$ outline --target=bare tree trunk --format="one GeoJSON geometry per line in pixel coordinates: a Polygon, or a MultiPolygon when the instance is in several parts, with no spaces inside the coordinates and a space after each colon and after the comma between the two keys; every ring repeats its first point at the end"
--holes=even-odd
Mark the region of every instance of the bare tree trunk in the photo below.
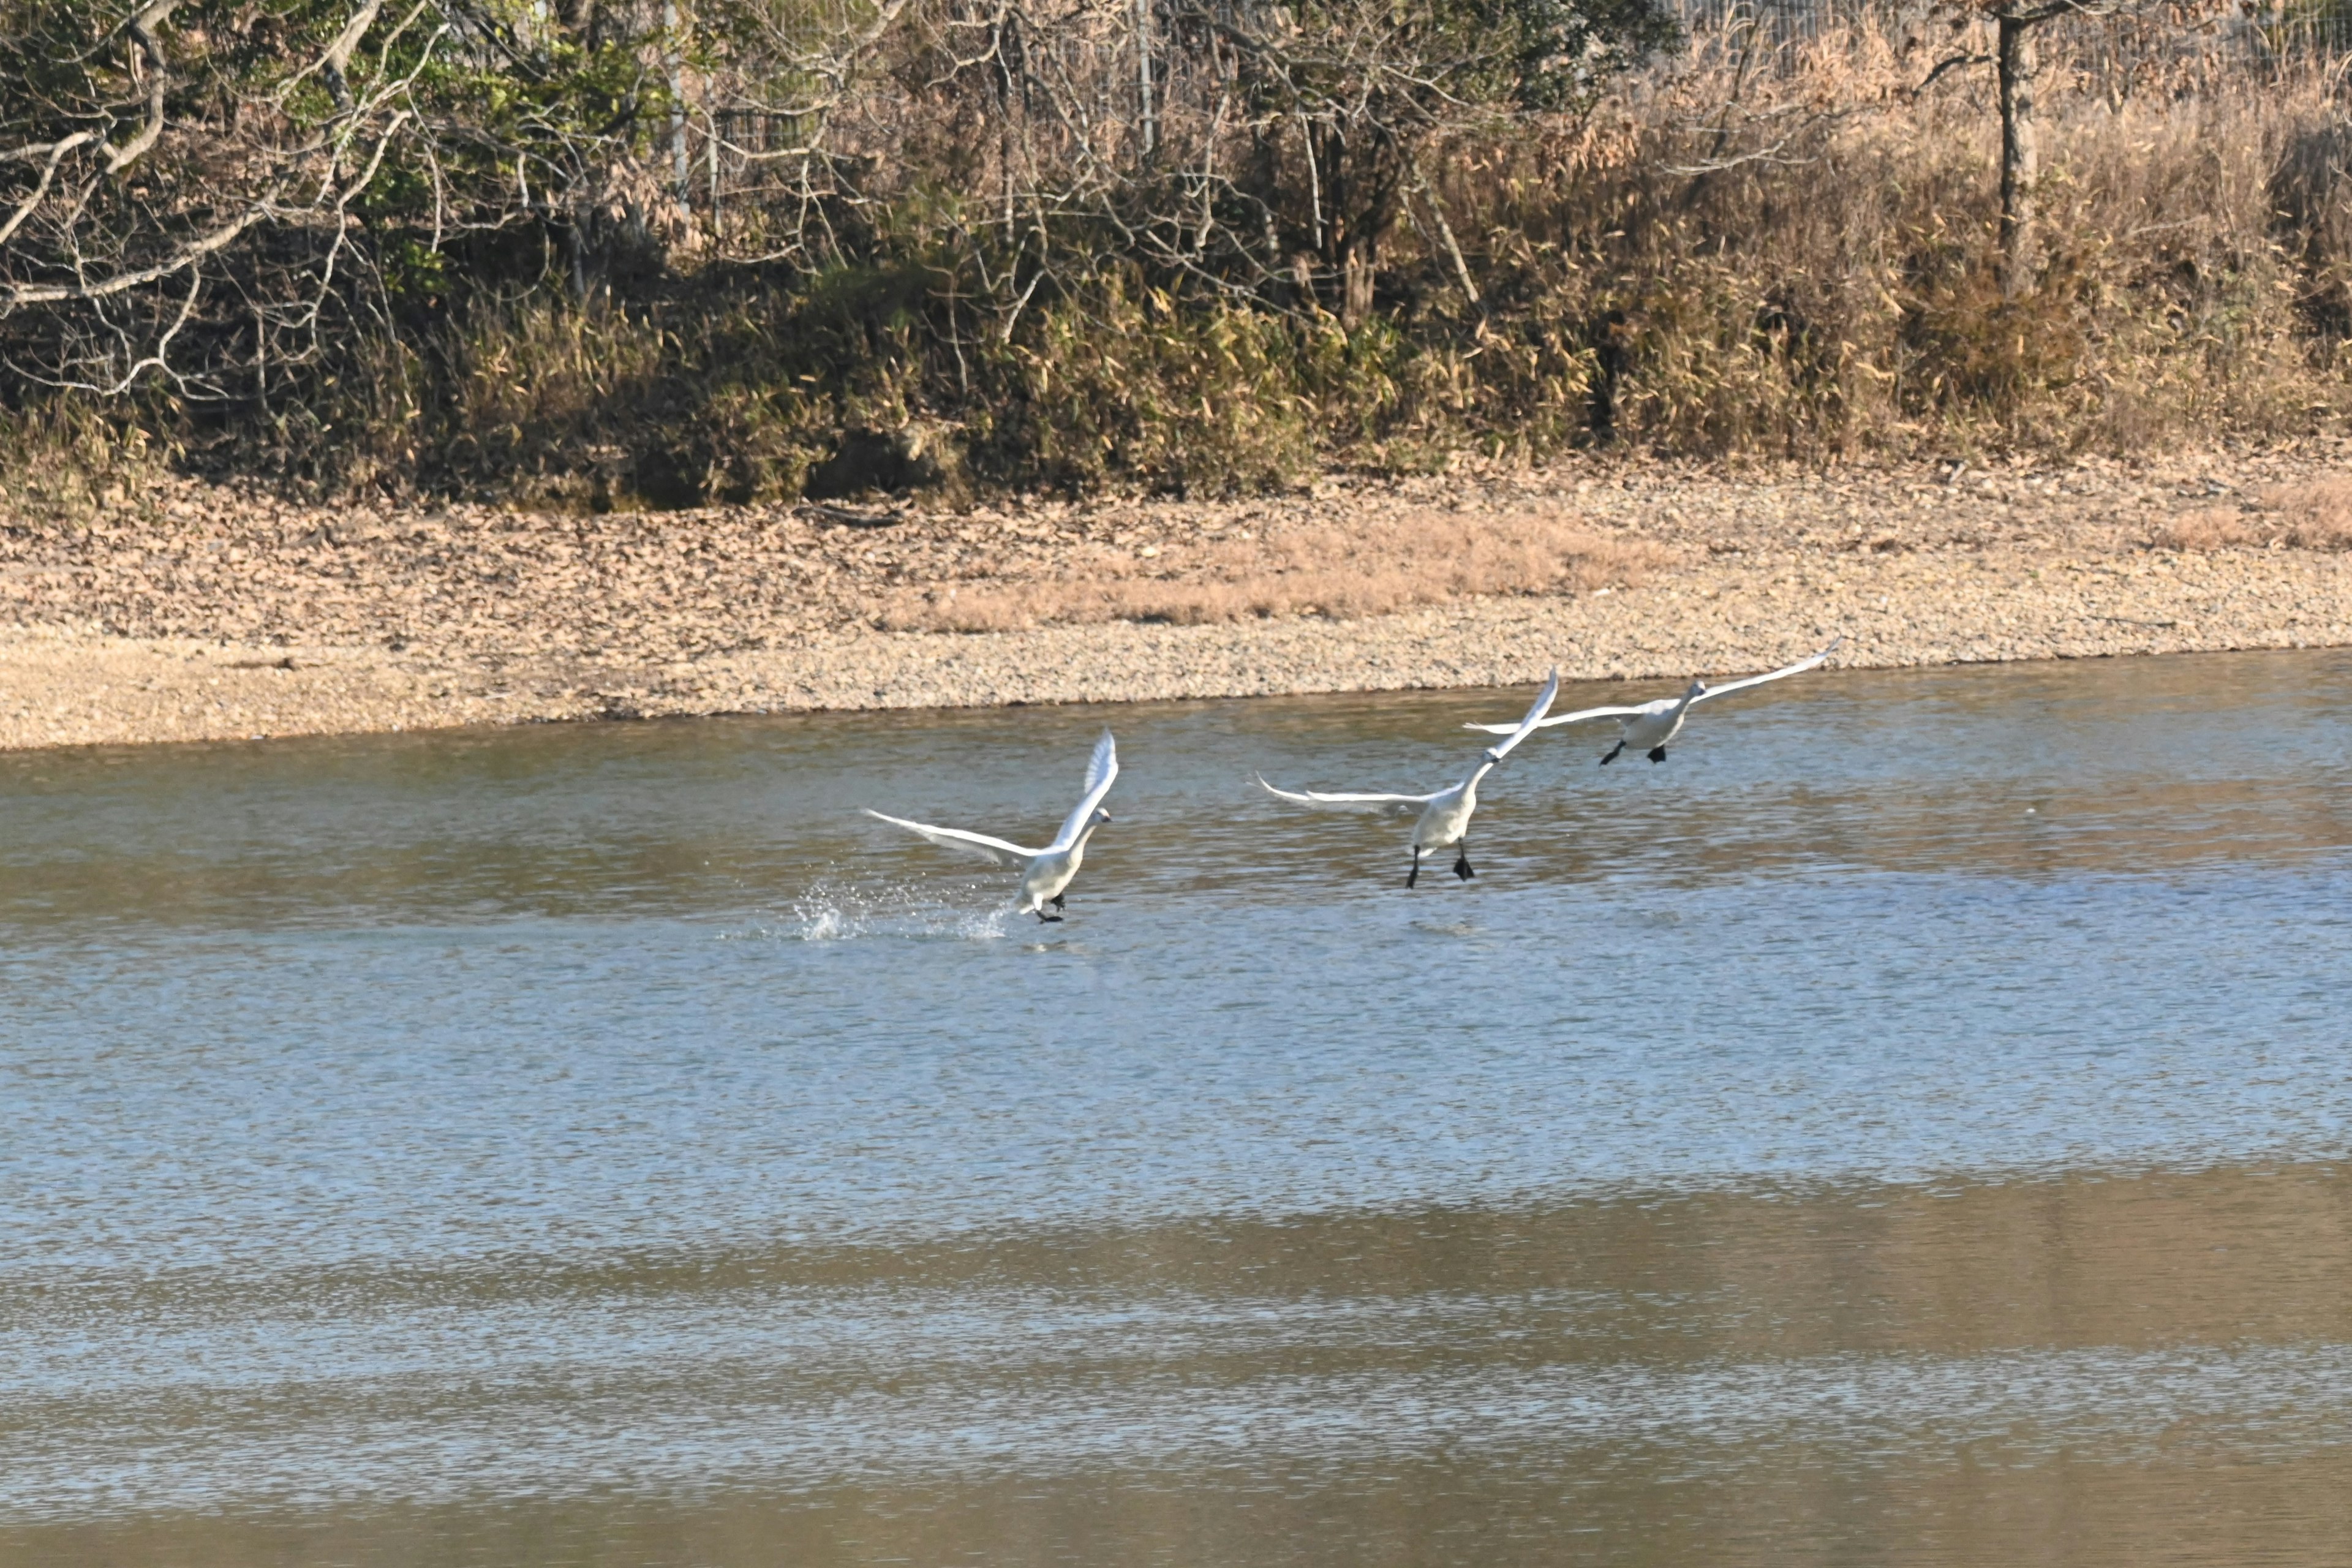
{"type": "Polygon", "coordinates": [[[1468,303],[1479,310],[1482,319],[1486,314],[1480,293],[1475,283],[1455,235],[1435,194],[1423,174],[1416,166],[1413,174],[1415,187],[1429,209],[1468,303]]]}
{"type": "Polygon", "coordinates": [[[2002,135],[2000,237],[2001,254],[2001,286],[2004,297],[2013,299],[2032,289],[2037,264],[2033,243],[2034,184],[2038,176],[2038,135],[2034,119],[2038,50],[2031,31],[2036,24],[2009,14],[1998,17],[1997,65],[2002,135]]]}
{"type": "Polygon", "coordinates": [[[1344,245],[1342,270],[1343,285],[1341,321],[1349,329],[1361,325],[1372,313],[1375,274],[1375,237],[1369,228],[1360,228],[1350,235],[1344,245]]]}
{"type": "Polygon", "coordinates": [[[670,98],[668,133],[674,167],[674,181],[677,198],[681,209],[690,209],[689,161],[684,99],[685,92],[681,55],[678,45],[680,16],[676,0],[666,0],[663,17],[667,52],[666,64],[670,98]]]}
{"type": "Polygon", "coordinates": [[[1157,141],[1153,100],[1153,68],[1149,31],[1149,0],[1135,0],[1134,12],[1139,92],[1141,149],[1148,157],[1155,149],[1157,141]]]}

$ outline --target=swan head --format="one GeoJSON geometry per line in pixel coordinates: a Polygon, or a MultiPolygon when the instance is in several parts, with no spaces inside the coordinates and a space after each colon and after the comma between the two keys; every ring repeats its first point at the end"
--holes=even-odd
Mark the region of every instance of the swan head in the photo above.
{"type": "Polygon", "coordinates": [[[1704,681],[1694,679],[1685,692],[1685,700],[1692,700],[1705,694],[1709,689],[1704,681]]]}
{"type": "Polygon", "coordinates": [[[1091,819],[1097,825],[1107,824],[1112,821],[1112,816],[1105,809],[1097,807],[1091,819]]]}

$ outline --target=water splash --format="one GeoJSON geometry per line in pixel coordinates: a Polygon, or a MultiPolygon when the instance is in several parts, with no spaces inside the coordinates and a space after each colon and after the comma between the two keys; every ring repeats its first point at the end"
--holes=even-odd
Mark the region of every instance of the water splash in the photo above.
{"type": "Polygon", "coordinates": [[[910,884],[860,885],[819,881],[792,901],[793,925],[778,933],[814,942],[874,938],[951,939],[971,941],[1002,939],[1011,911],[996,888],[975,883],[942,884],[934,880],[910,884]],[[942,893],[961,895],[966,901],[952,906],[940,903],[942,893]],[[972,906],[986,899],[985,907],[972,906]]]}

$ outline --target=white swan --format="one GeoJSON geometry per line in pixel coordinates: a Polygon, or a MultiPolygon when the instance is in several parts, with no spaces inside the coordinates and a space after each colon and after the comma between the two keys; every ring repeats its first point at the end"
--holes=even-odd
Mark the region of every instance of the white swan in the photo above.
{"type": "Polygon", "coordinates": [[[866,814],[908,830],[941,847],[972,853],[1000,865],[1024,868],[1013,907],[1015,912],[1033,912],[1043,921],[1059,921],[1065,903],[1065,891],[1081,866],[1087,842],[1097,826],[1112,819],[1100,805],[1118,773],[1113,734],[1107,728],[1094,747],[1086,775],[1083,798],[1065,820],[1055,839],[1043,849],[1029,849],[979,833],[922,824],[867,809],[866,814]],[[1057,912],[1046,913],[1048,904],[1057,912]]]}
{"type": "Polygon", "coordinates": [[[1415,887],[1423,853],[1452,845],[1458,849],[1454,873],[1465,881],[1475,875],[1467,858],[1464,837],[1476,806],[1476,784],[1538,725],[1557,692],[1559,679],[1555,668],[1520,723],[1496,727],[1509,738],[1482,752],[1478,763],[1458,784],[1433,795],[1333,794],[1284,791],[1259,778],[1260,784],[1280,799],[1318,809],[1382,812],[1392,816],[1416,816],[1412,845],[1412,860],[1405,886],[1415,887]]]}
{"type": "MultiPolygon", "coordinates": [[[[1640,705],[1601,707],[1546,718],[1540,728],[1605,719],[1620,720],[1622,735],[1616,745],[1599,759],[1603,766],[1612,762],[1630,746],[1643,751],[1654,763],[1664,761],[1667,744],[1678,735],[1691,709],[1699,703],[1818,668],[1843,644],[1842,634],[1822,650],[1788,667],[1711,687],[1694,679],[1680,699],[1662,699],[1640,705]]],[[[1489,733],[1511,733],[1514,725],[1469,723],[1465,728],[1489,733]]]]}

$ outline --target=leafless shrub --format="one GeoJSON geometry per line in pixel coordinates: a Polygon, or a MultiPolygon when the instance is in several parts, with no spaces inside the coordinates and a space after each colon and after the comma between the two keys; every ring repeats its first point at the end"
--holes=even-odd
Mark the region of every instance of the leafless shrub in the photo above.
{"type": "Polygon", "coordinates": [[[2336,420],[2352,351],[2344,99],[2331,72],[2245,28],[2207,38],[2166,17],[2047,24],[2034,286],[2014,289],[2000,267],[1996,91],[1988,58],[1992,21],[1870,9],[1792,38],[1769,37],[1740,6],[1667,57],[1643,0],[1335,0],[1311,6],[1175,0],[113,0],[82,7],[0,1],[0,426],[57,393],[212,462],[343,490],[421,489],[594,508],[777,498],[840,466],[845,434],[945,430],[975,484],[1199,491],[1287,484],[1320,461],[1412,468],[1454,445],[1535,451],[1587,442],[1817,458],[1858,451],[2140,446],[2186,434],[2300,432],[2336,420]]]}
{"type": "Polygon", "coordinates": [[[1189,625],[1313,615],[1339,619],[1372,616],[1469,596],[1553,593],[1631,584],[1673,559],[1667,549],[1649,542],[1614,538],[1554,514],[1532,514],[1475,521],[1437,514],[1349,528],[1294,529],[1267,539],[1209,541],[1155,552],[1150,558],[1101,550],[1079,563],[1072,575],[1013,582],[985,579],[903,593],[884,618],[893,629],[979,632],[1017,629],[1045,624],[1148,620],[1189,625]]]}
{"type": "Polygon", "coordinates": [[[1627,79],[1573,135],[1483,149],[1450,165],[1439,189],[1472,243],[1469,264],[1491,296],[1528,302],[1492,323],[1516,347],[1584,331],[1586,406],[1604,434],[1675,450],[1832,453],[1874,449],[2094,447],[2124,450],[2184,432],[2309,429],[2315,406],[2339,405],[2341,335],[2299,302],[2336,277],[2341,194],[2306,172],[2297,187],[2311,198],[2285,214],[2270,189],[2284,159],[2308,164],[2343,113],[2334,78],[2315,62],[2265,60],[2204,44],[2103,79],[2084,37],[2045,45],[2040,226],[2044,264],[2031,290],[2011,297],[2000,279],[1998,115],[1990,68],[1956,71],[1918,90],[1944,52],[1990,56],[1990,26],[1915,28],[1898,13],[1866,12],[1755,61],[1741,32],[1701,33],[1685,56],[1627,79]]]}
{"type": "Polygon", "coordinates": [[[143,395],[173,410],[226,410],[263,424],[303,423],[310,397],[454,305],[554,284],[581,300],[767,232],[697,212],[688,167],[689,105],[700,114],[713,201],[722,163],[801,226],[821,229],[843,196],[842,161],[826,136],[833,110],[913,0],[718,0],[698,8],[667,0],[577,0],[522,5],[492,0],[295,0],[262,7],[204,0],[103,0],[91,5],[0,0],[0,361],[11,374],[7,405],[39,389],[101,400],[143,395]],[[756,146],[732,146],[721,132],[757,121],[756,146]]]}

